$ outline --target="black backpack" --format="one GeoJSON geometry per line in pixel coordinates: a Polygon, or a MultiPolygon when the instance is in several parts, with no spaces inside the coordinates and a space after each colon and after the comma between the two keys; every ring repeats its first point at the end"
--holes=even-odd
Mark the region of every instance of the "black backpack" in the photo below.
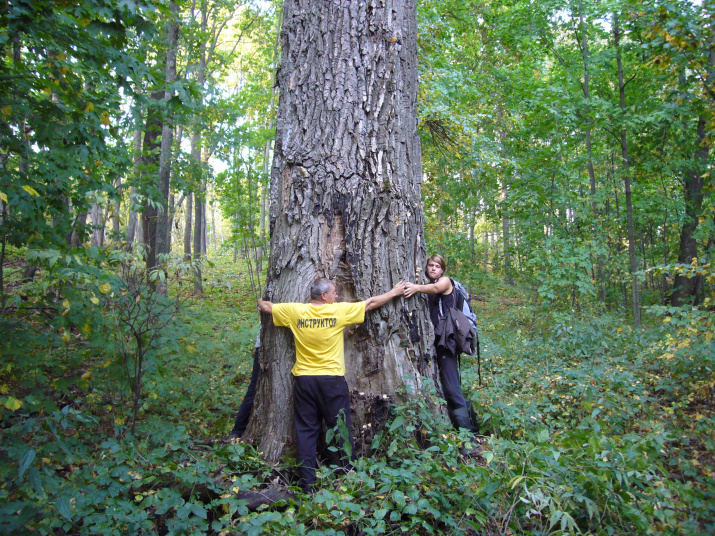
{"type": "Polygon", "coordinates": [[[478,372],[479,384],[481,387],[481,371],[480,348],[477,324],[477,319],[476,314],[472,311],[470,303],[471,297],[464,286],[460,283],[450,278],[455,294],[455,308],[463,313],[471,323],[475,333],[475,343],[476,353],[478,360],[478,372]]]}

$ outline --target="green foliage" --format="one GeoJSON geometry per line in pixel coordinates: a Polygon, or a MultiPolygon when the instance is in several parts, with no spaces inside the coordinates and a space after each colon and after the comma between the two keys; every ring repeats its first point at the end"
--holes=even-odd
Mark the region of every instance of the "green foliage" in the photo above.
{"type": "MultiPolygon", "coordinates": [[[[478,386],[475,357],[462,358],[462,387],[476,407],[486,439],[482,456],[465,460],[458,451],[471,438],[453,431],[444,414],[433,415],[424,398],[438,396],[433,387],[395,407],[386,427],[374,437],[371,456],[359,458],[348,472],[327,463],[318,469],[318,493],[279,501],[271,507],[250,511],[236,493],[277,485],[287,488],[295,481],[293,459],[270,468],[250,445],[212,440],[226,434],[250,374],[256,319],[253,295],[245,269],[220,256],[207,270],[206,294],[161,328],[147,363],[134,434],[129,430],[133,401],[126,377],[113,367],[121,362],[113,309],[99,308],[90,299],[120,299],[122,272],[92,272],[108,261],[96,250],[78,258],[36,252],[47,274],[64,282],[45,285],[46,276],[25,288],[27,300],[43,307],[4,315],[0,391],[1,432],[0,466],[7,477],[0,498],[5,533],[127,534],[139,532],[197,534],[229,532],[285,534],[496,533],[529,534],[687,534],[708,532],[712,515],[712,417],[713,368],[712,313],[707,309],[652,309],[663,320],[642,331],[630,328],[615,314],[587,317],[531,304],[519,290],[486,277],[478,287],[464,273],[458,277],[479,290],[481,299],[474,302],[480,321],[483,385],[478,386]],[[102,294],[103,273],[112,290],[102,294]],[[42,288],[50,296],[39,301],[42,288]]],[[[709,266],[679,267],[711,278],[709,266]]]]}
{"type": "Polygon", "coordinates": [[[128,49],[132,41],[152,38],[153,27],[145,18],[154,6],[147,2],[117,3],[98,0],[75,6],[62,2],[16,2],[6,5],[0,14],[0,45],[2,52],[0,76],[5,82],[0,91],[0,143],[4,156],[3,173],[0,179],[0,197],[4,208],[0,226],[1,241],[20,246],[33,242],[35,246],[60,248],[71,234],[84,236],[88,228],[81,214],[85,214],[94,195],[116,196],[114,181],[129,164],[119,129],[120,88],[130,92],[129,76],[143,77],[146,72],[145,66],[137,62],[128,49]]]}

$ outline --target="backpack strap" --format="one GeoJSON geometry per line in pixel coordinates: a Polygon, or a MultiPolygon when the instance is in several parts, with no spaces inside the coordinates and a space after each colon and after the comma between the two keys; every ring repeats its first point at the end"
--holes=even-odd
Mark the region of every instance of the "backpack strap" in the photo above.
{"type": "Polygon", "coordinates": [[[464,306],[465,296],[458,288],[456,283],[450,277],[450,282],[452,283],[453,293],[456,292],[455,304],[455,308],[463,312],[464,306]]]}
{"type": "MultiPolygon", "coordinates": [[[[441,293],[438,300],[439,311],[439,315],[440,319],[444,317],[445,313],[443,305],[443,301],[444,293],[441,293]]],[[[452,279],[450,278],[449,278],[451,286],[452,286],[452,294],[453,296],[456,289],[456,287],[452,279]]],[[[456,305],[456,300],[455,303],[455,308],[457,308],[456,305]]],[[[461,310],[461,307],[457,309],[461,310]]]]}

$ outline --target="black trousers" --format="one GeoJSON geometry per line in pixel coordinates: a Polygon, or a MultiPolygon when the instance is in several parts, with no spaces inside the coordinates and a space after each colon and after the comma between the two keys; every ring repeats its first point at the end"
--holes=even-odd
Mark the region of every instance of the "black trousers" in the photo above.
{"type": "Polygon", "coordinates": [[[237,413],[234,426],[231,434],[235,433],[240,437],[245,431],[253,408],[259,371],[259,348],[256,348],[253,355],[253,366],[249,386],[237,413]]]}
{"type": "Polygon", "coordinates": [[[438,356],[437,361],[439,369],[443,392],[447,403],[448,409],[453,410],[460,408],[466,408],[467,404],[461,389],[461,383],[459,373],[459,362],[457,357],[449,354],[438,356]]]}
{"type": "MultiPolygon", "coordinates": [[[[348,387],[344,376],[306,376],[295,376],[294,397],[294,421],[297,437],[297,460],[299,465],[300,485],[305,491],[309,491],[314,485],[316,481],[317,453],[317,444],[323,420],[329,430],[337,425],[339,418],[343,419],[347,429],[350,446],[350,459],[354,459],[355,455],[354,441],[350,429],[350,400],[348,387]]],[[[344,461],[348,461],[345,451],[344,438],[338,429],[336,433],[338,445],[343,449],[344,461]]]]}
{"type": "Polygon", "coordinates": [[[474,433],[478,433],[478,427],[472,420],[470,414],[470,409],[462,392],[459,371],[459,362],[458,357],[450,354],[438,354],[437,361],[439,369],[442,388],[447,404],[448,414],[455,429],[464,428],[474,433]]]}

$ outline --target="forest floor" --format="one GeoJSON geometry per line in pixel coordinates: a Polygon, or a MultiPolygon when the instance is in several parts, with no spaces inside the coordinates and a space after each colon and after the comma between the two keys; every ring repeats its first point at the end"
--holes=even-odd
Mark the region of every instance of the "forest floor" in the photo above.
{"type": "MultiPolygon", "coordinates": [[[[2,412],[0,467],[5,477],[0,492],[0,531],[12,534],[435,534],[715,534],[714,348],[707,321],[689,311],[651,310],[646,328],[637,331],[618,313],[544,305],[523,288],[505,285],[491,276],[468,282],[474,290],[473,307],[479,316],[482,359],[480,387],[475,357],[462,358],[462,387],[479,414],[487,448],[480,459],[466,460],[458,455],[461,442],[443,415],[436,419],[419,399],[394,408],[392,420],[373,443],[374,455],[359,459],[351,473],[337,473],[327,465],[319,469],[320,492],[310,498],[294,490],[291,459],[273,468],[248,444],[225,441],[249,378],[257,323],[254,291],[245,267],[223,256],[204,271],[204,296],[188,297],[178,315],[156,334],[154,348],[143,356],[144,374],[133,433],[133,391],[129,388],[137,362],[120,324],[118,308],[96,308],[95,297],[55,296],[54,302],[19,313],[8,306],[4,311],[0,347],[0,408],[2,412]],[[254,510],[249,492],[290,491],[292,496],[254,510]],[[414,430],[427,430],[431,439],[428,449],[416,444],[414,430]]],[[[18,287],[17,295],[30,304],[39,291],[18,287]]],[[[18,280],[19,266],[8,264],[6,273],[18,280]]],[[[150,303],[144,294],[136,303],[150,303]]]]}

